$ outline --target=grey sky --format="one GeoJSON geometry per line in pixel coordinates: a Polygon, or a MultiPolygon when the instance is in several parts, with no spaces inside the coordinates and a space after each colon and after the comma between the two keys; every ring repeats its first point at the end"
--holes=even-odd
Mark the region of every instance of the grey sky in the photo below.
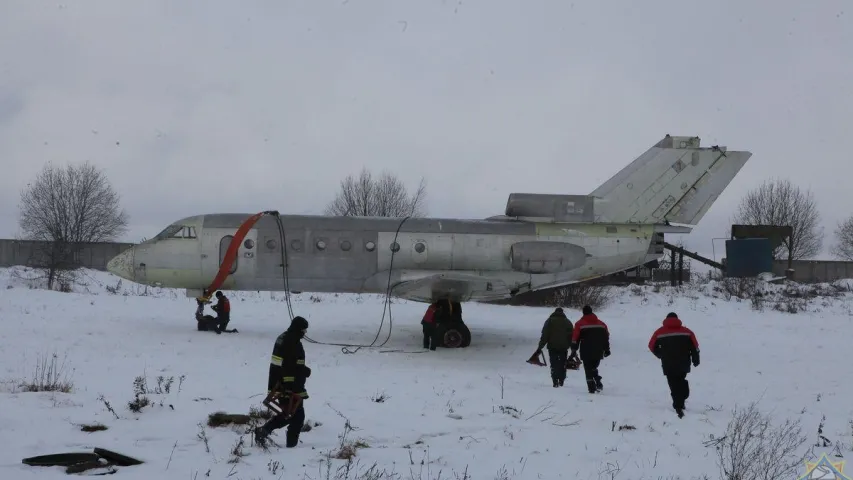
{"type": "Polygon", "coordinates": [[[456,0],[402,1],[250,2],[87,1],[66,3],[11,0],[0,3],[0,163],[0,237],[15,236],[19,191],[48,160],[60,163],[90,160],[105,168],[131,217],[130,242],[152,235],[177,218],[206,212],[278,210],[284,213],[321,213],[345,176],[366,166],[377,172],[388,167],[414,189],[421,175],[427,178],[431,216],[477,218],[503,213],[510,192],[588,193],[665,135],[699,135],[705,144],[753,151],[754,156],[686,241],[688,247],[711,254],[711,238],[724,236],[741,195],[771,175],[787,177],[816,193],[830,243],[835,223],[851,212],[849,136],[853,129],[853,9],[842,0],[811,2],[775,1],[645,2],[456,0]]]}

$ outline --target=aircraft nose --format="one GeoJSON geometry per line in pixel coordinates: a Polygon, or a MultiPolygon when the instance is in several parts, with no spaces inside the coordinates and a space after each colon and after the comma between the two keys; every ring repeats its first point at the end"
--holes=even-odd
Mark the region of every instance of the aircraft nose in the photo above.
{"type": "Polygon", "coordinates": [[[110,260],[107,264],[107,271],[121,278],[129,280],[133,280],[134,265],[133,260],[134,257],[133,252],[134,247],[130,247],[110,260]]]}

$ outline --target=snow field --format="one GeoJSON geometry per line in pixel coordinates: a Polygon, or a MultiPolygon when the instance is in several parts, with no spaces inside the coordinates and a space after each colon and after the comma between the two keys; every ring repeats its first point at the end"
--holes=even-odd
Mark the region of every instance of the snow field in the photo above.
{"type": "MultiPolygon", "coordinates": [[[[423,351],[420,323],[426,305],[394,300],[392,336],[385,346],[346,354],[338,347],[303,342],[312,374],[307,383],[306,416],[313,429],[302,434],[298,448],[261,450],[245,435],[244,455],[231,464],[232,450],[245,428],[205,426],[212,412],[246,413],[264,398],[272,341],[289,323],[282,292],[232,293],[232,326],[240,333],[219,335],[195,331],[194,302],[181,291],[149,289],[125,283],[113,294],[118,279],[106,273],[87,271],[73,294],[29,288],[19,268],[0,272],[0,406],[0,478],[68,478],[62,467],[29,467],[20,463],[24,457],[103,447],[143,460],[144,465],[117,468],[124,479],[176,478],[325,479],[328,454],[340,449],[347,419],[354,428],[344,441],[360,444],[351,467],[363,471],[370,466],[400,475],[358,478],[438,479],[468,478],[479,479],[719,478],[715,450],[702,443],[724,433],[733,407],[760,400],[759,408],[777,420],[800,419],[808,448],[818,440],[817,428],[824,416],[823,435],[833,443],[812,452],[850,452],[853,442],[849,350],[853,323],[851,294],[795,301],[799,314],[753,309],[750,300],[727,299],[713,283],[676,292],[669,288],[637,287],[618,289],[617,298],[597,314],[610,326],[612,355],[601,363],[604,393],[588,395],[581,371],[569,371],[565,387],[552,389],[548,369],[524,363],[535,350],[542,324],[552,309],[463,303],[464,317],[474,336],[470,349],[423,351]],[[685,419],[676,418],[658,360],[646,349],[649,338],[669,310],[677,313],[699,338],[702,364],[689,375],[691,390],[685,419]],[[71,392],[25,392],[20,385],[31,380],[39,359],[56,354],[74,385],[71,392]],[[157,376],[174,377],[168,394],[146,394],[153,403],[136,414],[127,407],[134,398],[134,379],[145,374],[149,391],[157,386],[157,376]],[[80,424],[105,424],[106,431],[81,432],[80,424]],[[199,439],[200,423],[208,442],[199,439]]],[[[383,308],[381,296],[293,295],[294,312],[310,320],[309,337],[324,343],[370,343],[376,334],[383,308]]],[[[331,459],[331,479],[345,460],[331,459]]],[[[283,430],[272,438],[283,445],[283,430]]],[[[387,337],[387,319],[378,341],[387,337]]],[[[581,315],[567,310],[573,322],[581,315]]]]}

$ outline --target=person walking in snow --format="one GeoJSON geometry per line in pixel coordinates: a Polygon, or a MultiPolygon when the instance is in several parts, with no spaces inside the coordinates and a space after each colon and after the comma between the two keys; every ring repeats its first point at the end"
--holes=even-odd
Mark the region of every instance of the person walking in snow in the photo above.
{"type": "Polygon", "coordinates": [[[686,378],[691,369],[691,362],[693,367],[698,367],[700,362],[699,353],[699,343],[693,331],[685,327],[675,312],[670,312],[663,321],[661,326],[654,332],[649,341],[648,348],[661,362],[663,373],[666,376],[671,395],[673,407],[680,419],[684,414],[685,402],[689,395],[689,384],[686,378]]]}
{"type": "Polygon", "coordinates": [[[566,365],[568,352],[572,338],[573,324],[567,317],[562,308],[557,307],[550,315],[544,323],[538,347],[538,353],[547,346],[551,370],[551,376],[554,388],[563,386],[566,376],[566,365]]]}
{"type": "Polygon", "coordinates": [[[305,336],[308,326],[307,320],[300,316],[295,316],[287,330],[278,336],[274,345],[269,368],[268,389],[268,395],[275,394],[280,398],[283,409],[282,413],[274,417],[255,430],[255,437],[256,443],[262,446],[266,445],[266,439],[272,431],[287,426],[286,439],[286,448],[292,448],[296,446],[305,420],[303,401],[309,397],[305,388],[306,379],[311,376],[311,368],[305,365],[305,353],[301,340],[305,336]]]}
{"type": "Polygon", "coordinates": [[[603,389],[602,378],[599,373],[598,368],[602,359],[610,355],[609,331],[607,325],[594,314],[590,306],[586,305],[582,308],[583,315],[574,326],[571,343],[571,356],[576,358],[578,350],[580,350],[580,359],[582,363],[589,393],[599,392],[603,389]]]}

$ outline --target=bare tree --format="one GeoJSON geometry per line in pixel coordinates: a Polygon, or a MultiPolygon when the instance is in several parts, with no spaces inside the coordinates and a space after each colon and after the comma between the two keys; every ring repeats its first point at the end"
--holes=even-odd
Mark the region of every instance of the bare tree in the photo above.
{"type": "Polygon", "coordinates": [[[325,209],[326,215],[352,216],[405,217],[405,216],[420,217],[427,215],[425,203],[426,191],[425,179],[421,179],[419,186],[414,194],[409,195],[406,187],[399,179],[387,171],[383,171],[377,180],[367,169],[363,169],[357,179],[352,175],[347,176],[341,183],[341,190],[325,209]]]}
{"type": "Polygon", "coordinates": [[[853,261],[853,215],[842,222],[839,223],[835,231],[836,244],[831,247],[831,253],[837,257],[849,261],[853,261]]]}
{"type": "Polygon", "coordinates": [[[744,409],[735,409],[723,437],[705,443],[709,446],[713,445],[717,451],[717,462],[722,478],[726,480],[773,480],[793,477],[805,458],[805,454],[798,452],[806,439],[802,434],[799,420],[786,419],[781,425],[773,426],[770,417],[758,411],[756,403],[752,403],[744,409]]]}
{"type": "Polygon", "coordinates": [[[792,236],[784,239],[781,244],[773,253],[774,259],[788,258],[788,269],[792,267],[793,260],[814,257],[821,252],[823,240],[823,229],[819,227],[820,215],[812,193],[801,189],[788,180],[767,180],[758,188],[748,193],[741,203],[733,221],[738,224],[753,225],[788,226],[792,227],[792,236]]]}
{"type": "Polygon", "coordinates": [[[126,232],[128,216],[119,206],[119,196],[112,188],[103,172],[87,162],[81,165],[70,165],[62,168],[47,164],[32,182],[21,192],[19,226],[25,239],[38,242],[43,245],[32,266],[42,269],[47,273],[48,288],[52,289],[58,274],[74,270],[79,266],[76,260],[77,252],[85,243],[110,241],[126,232]]]}

